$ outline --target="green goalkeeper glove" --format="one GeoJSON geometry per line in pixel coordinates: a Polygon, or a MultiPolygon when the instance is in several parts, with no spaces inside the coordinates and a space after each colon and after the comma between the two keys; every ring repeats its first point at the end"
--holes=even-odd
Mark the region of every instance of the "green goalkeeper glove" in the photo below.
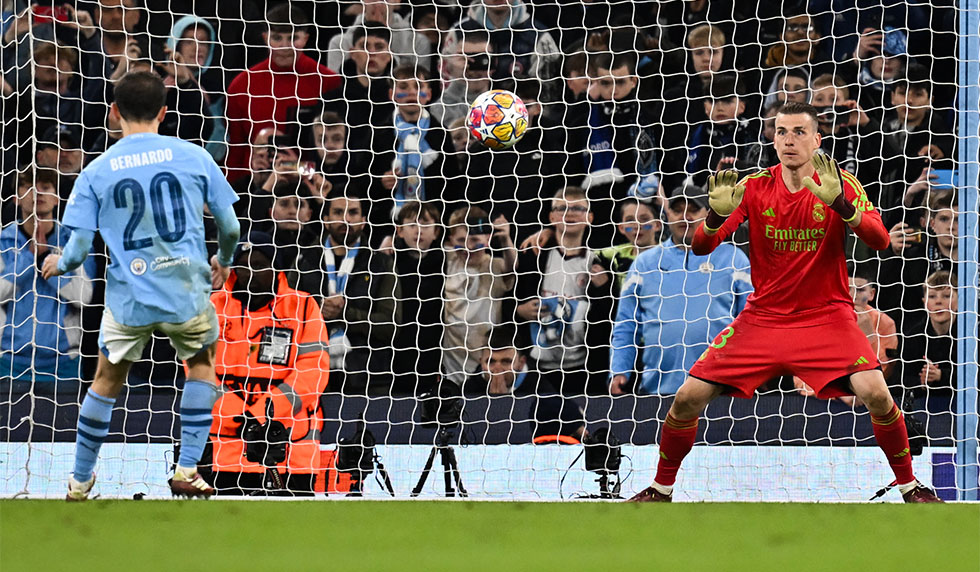
{"type": "Polygon", "coordinates": [[[738,183],[738,173],[733,170],[724,170],[708,178],[708,187],[709,205],[712,211],[722,217],[728,217],[738,206],[742,200],[745,190],[745,186],[738,183]]]}
{"type": "Polygon", "coordinates": [[[817,153],[812,157],[811,161],[821,182],[818,186],[811,176],[803,179],[803,186],[807,188],[810,192],[829,206],[833,206],[835,202],[842,192],[842,185],[840,177],[839,168],[835,160],[821,153],[817,153]]]}

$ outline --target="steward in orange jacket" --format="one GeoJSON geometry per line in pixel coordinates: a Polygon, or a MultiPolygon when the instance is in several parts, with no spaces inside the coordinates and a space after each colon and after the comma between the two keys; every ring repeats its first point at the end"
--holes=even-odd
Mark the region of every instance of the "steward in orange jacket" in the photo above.
{"type": "Polygon", "coordinates": [[[225,392],[214,405],[214,419],[211,429],[213,471],[218,494],[247,494],[262,490],[266,468],[247,459],[243,432],[247,423],[267,423],[267,402],[272,401],[273,420],[283,423],[287,431],[286,460],[277,466],[287,490],[295,494],[312,494],[317,478],[323,479],[319,437],[323,427],[320,398],[328,383],[329,361],[327,350],[328,337],[319,306],[311,295],[290,288],[284,275],[273,270],[274,251],[271,236],[253,231],[239,247],[234,269],[222,290],[213,294],[211,299],[216,309],[221,333],[217,343],[216,372],[225,392]]]}

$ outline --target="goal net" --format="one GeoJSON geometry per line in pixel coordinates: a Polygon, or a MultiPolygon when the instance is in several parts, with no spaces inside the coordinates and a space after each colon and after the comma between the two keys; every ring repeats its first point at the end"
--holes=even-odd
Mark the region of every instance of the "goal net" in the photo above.
{"type": "MultiPolygon", "coordinates": [[[[746,306],[757,266],[780,264],[777,254],[751,262],[745,224],[711,256],[697,256],[688,246],[707,209],[708,177],[727,168],[746,178],[777,166],[775,114],[788,101],[816,107],[822,151],[836,159],[848,184],[879,210],[891,243],[877,252],[849,234],[845,248],[857,321],[875,353],[856,356],[856,369],[877,360],[907,420],[916,475],[946,500],[977,499],[977,217],[980,9],[973,0],[956,3],[627,1],[433,0],[296,1],[287,3],[112,0],[70,3],[2,1],[2,231],[0,235],[0,496],[61,496],[72,465],[79,405],[95,374],[111,258],[99,240],[83,267],[60,279],[43,280],[40,264],[66,244],[70,231],[58,224],[79,172],[123,137],[112,86],[128,70],[155,70],[168,87],[161,133],[202,145],[222,168],[240,200],[235,206],[247,249],[266,253],[266,281],[253,256],[236,258],[231,280],[214,295],[219,315],[218,380],[223,389],[200,471],[224,493],[388,496],[387,478],[396,497],[455,495],[508,500],[629,497],[652,482],[665,415],[688,370],[746,306]],[[470,103],[492,88],[510,92],[472,113],[470,103]],[[496,125],[482,131],[468,128],[474,117],[496,125]]],[[[803,376],[776,375],[751,400],[720,396],[703,412],[695,448],[680,471],[676,498],[697,501],[866,501],[893,481],[864,405],[852,398],[818,399],[803,376]]],[[[102,497],[165,496],[180,436],[179,397],[186,373],[164,335],[157,333],[130,370],[96,468],[102,497]]],[[[818,250],[828,212],[819,201],[812,206],[813,229],[780,225],[780,213],[767,209],[765,235],[790,257],[818,250]]],[[[175,211],[162,203],[132,216],[133,229],[169,229],[175,211]]],[[[171,271],[181,260],[157,258],[129,268],[134,275],[171,271]]],[[[214,220],[205,214],[208,255],[218,251],[214,220]]]]}

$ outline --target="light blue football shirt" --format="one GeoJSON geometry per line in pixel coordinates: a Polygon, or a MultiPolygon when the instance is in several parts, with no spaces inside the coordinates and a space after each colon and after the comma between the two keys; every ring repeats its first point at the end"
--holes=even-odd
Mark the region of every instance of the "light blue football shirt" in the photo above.
{"type": "Polygon", "coordinates": [[[143,133],[126,136],[88,165],[78,177],[64,214],[63,224],[71,228],[99,231],[112,258],[107,273],[106,302],[115,320],[123,325],[140,326],[159,322],[180,323],[195,317],[207,307],[211,291],[210,268],[205,245],[204,204],[214,213],[232,205],[238,198],[209,154],[200,147],[176,138],[156,134],[143,133]]]}

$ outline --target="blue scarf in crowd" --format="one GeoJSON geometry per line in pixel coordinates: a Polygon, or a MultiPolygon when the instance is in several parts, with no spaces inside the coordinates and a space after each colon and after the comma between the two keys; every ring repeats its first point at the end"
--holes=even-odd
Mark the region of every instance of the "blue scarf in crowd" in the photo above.
{"type": "MultiPolygon", "coordinates": [[[[335,255],[332,249],[333,245],[331,239],[327,237],[324,243],[324,268],[328,281],[328,292],[330,296],[345,293],[347,280],[353,268],[360,246],[360,241],[348,248],[345,257],[338,266],[335,255]]],[[[345,336],[344,328],[336,327],[330,333],[330,339],[345,336]]]]}
{"type": "Polygon", "coordinates": [[[417,123],[411,123],[403,119],[397,110],[394,117],[394,123],[397,134],[396,147],[396,155],[394,166],[398,168],[399,178],[394,188],[395,210],[399,210],[404,203],[414,200],[426,200],[423,180],[424,174],[424,167],[432,163],[435,158],[435,153],[431,148],[425,138],[430,126],[430,114],[423,109],[417,123]]]}
{"type": "Polygon", "coordinates": [[[611,126],[611,116],[604,111],[601,104],[590,102],[588,153],[586,168],[587,172],[592,173],[607,171],[614,167],[616,152],[613,148],[613,130],[611,126]]]}

